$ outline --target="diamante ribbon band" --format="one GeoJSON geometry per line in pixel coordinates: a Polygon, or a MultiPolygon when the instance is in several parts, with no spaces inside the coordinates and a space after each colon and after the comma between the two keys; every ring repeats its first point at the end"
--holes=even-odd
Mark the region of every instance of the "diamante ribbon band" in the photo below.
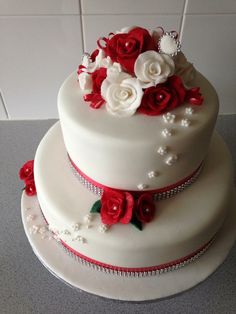
{"type": "MultiPolygon", "coordinates": [[[[188,187],[193,183],[195,182],[199,175],[203,166],[203,162],[201,162],[201,163],[197,169],[191,174],[183,179],[177,182],[176,183],[160,189],[151,190],[137,191],[131,191],[134,193],[138,195],[144,192],[149,193],[153,195],[155,201],[160,200],[167,199],[186,189],[188,187]]],[[[97,195],[101,196],[102,194],[104,189],[109,189],[109,187],[103,185],[95,181],[82,172],[75,164],[72,160],[68,154],[68,156],[70,165],[72,170],[74,174],[85,187],[92,192],[97,195]]]]}
{"type": "Polygon", "coordinates": [[[193,262],[197,259],[204,254],[214,241],[215,235],[211,240],[192,253],[186,256],[176,260],[163,264],[156,266],[140,268],[132,268],[120,267],[102,263],[93,259],[89,258],[78,252],[69,246],[64,241],[60,240],[61,245],[62,245],[66,252],[68,254],[74,258],[79,262],[96,270],[101,271],[105,273],[122,276],[131,277],[140,277],[158,275],[176,270],[181,268],[193,262]]]}
{"type": "MultiPolygon", "coordinates": [[[[185,256],[167,263],[161,264],[156,266],[146,267],[132,268],[126,267],[122,267],[111,265],[97,261],[82,254],[72,248],[60,238],[58,236],[56,237],[57,241],[69,256],[73,257],[77,261],[84,265],[92,268],[99,271],[109,274],[122,276],[129,277],[141,277],[158,275],[180,269],[181,268],[193,262],[202,256],[208,249],[212,244],[216,237],[216,233],[209,241],[193,252],[185,256]]],[[[41,210],[42,215],[47,225],[49,225],[43,213],[42,208],[41,210]]],[[[55,233],[52,231],[53,235],[55,233]]]]}

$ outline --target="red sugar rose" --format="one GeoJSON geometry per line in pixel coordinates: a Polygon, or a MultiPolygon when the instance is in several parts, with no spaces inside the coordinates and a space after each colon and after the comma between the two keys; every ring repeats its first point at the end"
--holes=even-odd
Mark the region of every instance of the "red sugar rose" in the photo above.
{"type": "Polygon", "coordinates": [[[199,87],[195,87],[193,88],[189,90],[188,89],[186,95],[185,100],[189,103],[195,105],[200,105],[202,104],[204,99],[203,98],[202,94],[200,93],[200,89],[199,87]]]}
{"type": "Polygon", "coordinates": [[[21,180],[24,180],[25,184],[25,191],[28,196],[32,196],[36,194],[36,189],[34,179],[34,160],[29,160],[31,161],[27,161],[22,167],[19,172],[19,176],[21,180]]]}
{"type": "Polygon", "coordinates": [[[19,176],[21,180],[32,180],[34,177],[33,170],[34,172],[34,160],[29,160],[31,161],[27,161],[22,167],[19,172],[19,176]]]}
{"type": "Polygon", "coordinates": [[[153,220],[155,212],[155,205],[153,201],[153,197],[149,194],[147,193],[145,193],[141,195],[136,202],[135,211],[135,215],[138,220],[144,223],[148,223],[153,220]]]}
{"type": "Polygon", "coordinates": [[[90,106],[95,109],[97,109],[101,107],[105,102],[101,95],[101,87],[102,83],[106,77],[107,75],[107,69],[103,67],[101,67],[93,72],[91,75],[92,80],[93,84],[93,89],[92,93],[84,95],[84,100],[88,102],[90,102],[90,106]]]}
{"type": "Polygon", "coordinates": [[[100,68],[94,71],[91,75],[93,83],[93,93],[100,93],[101,91],[101,87],[102,83],[106,77],[107,75],[107,69],[103,67],[100,68]]]}
{"type": "Polygon", "coordinates": [[[79,75],[86,70],[86,67],[83,65],[79,65],[77,71],[78,76],[79,75]]]}
{"type": "Polygon", "coordinates": [[[106,101],[102,98],[101,94],[97,93],[96,94],[90,93],[92,94],[88,94],[84,95],[84,100],[88,102],[90,102],[90,107],[94,108],[95,109],[99,109],[105,102],[106,101]]]}
{"type": "Polygon", "coordinates": [[[128,192],[123,192],[110,189],[105,189],[102,195],[101,202],[101,219],[104,224],[110,225],[115,224],[119,222],[123,224],[128,224],[132,218],[132,214],[134,205],[134,200],[132,195],[128,192]]]}
{"type": "Polygon", "coordinates": [[[25,187],[25,191],[28,196],[32,196],[36,194],[36,189],[34,180],[33,179],[31,180],[27,180],[25,181],[26,185],[25,187]]]}
{"type": "Polygon", "coordinates": [[[144,93],[140,107],[138,109],[139,112],[149,115],[158,115],[162,114],[179,106],[183,103],[186,95],[186,91],[184,86],[180,77],[176,76],[171,76],[165,83],[159,84],[154,87],[150,87],[144,90],[144,93]]]}
{"type": "Polygon", "coordinates": [[[99,52],[99,49],[95,49],[97,50],[94,50],[90,56],[91,61],[94,62],[99,52]]]}
{"type": "Polygon", "coordinates": [[[106,46],[107,47],[103,48],[107,56],[109,56],[113,62],[119,62],[124,69],[131,74],[135,73],[134,72],[134,64],[139,54],[146,51],[151,50],[158,50],[154,43],[154,41],[152,37],[147,30],[139,27],[136,27],[127,33],[123,33],[115,35],[109,39],[106,39],[106,46]]]}

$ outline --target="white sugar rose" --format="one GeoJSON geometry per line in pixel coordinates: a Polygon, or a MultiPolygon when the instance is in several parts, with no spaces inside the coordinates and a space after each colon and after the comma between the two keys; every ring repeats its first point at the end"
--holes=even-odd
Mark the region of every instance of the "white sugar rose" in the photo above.
{"type": "Polygon", "coordinates": [[[122,71],[121,65],[119,63],[115,62],[114,61],[113,65],[107,68],[107,77],[110,82],[114,82],[115,83],[119,78],[119,80],[121,79],[121,75],[124,75],[122,74],[121,73],[121,72],[125,74],[125,76],[127,75],[123,72],[122,71]]]}
{"type": "Polygon", "coordinates": [[[112,66],[113,64],[113,63],[110,57],[108,55],[108,57],[101,59],[100,64],[99,62],[99,67],[103,67],[108,68],[112,66]]]}
{"type": "Polygon", "coordinates": [[[191,86],[192,81],[194,80],[196,75],[196,71],[192,63],[188,62],[185,56],[182,52],[180,52],[174,57],[175,67],[175,74],[181,77],[185,86],[191,86]]]}
{"type": "Polygon", "coordinates": [[[99,51],[96,57],[94,62],[92,62],[90,56],[87,54],[84,55],[82,61],[82,65],[85,67],[84,72],[93,73],[93,72],[101,67],[109,68],[115,66],[116,68],[118,64],[121,72],[121,67],[117,62],[113,63],[110,57],[109,56],[105,57],[105,54],[103,50],[102,49],[98,49],[99,51]]]}
{"type": "Polygon", "coordinates": [[[107,78],[103,82],[101,88],[101,93],[103,97],[106,101],[106,108],[109,113],[116,116],[121,117],[129,117],[133,115],[136,111],[139,106],[140,106],[143,93],[143,91],[140,83],[137,79],[132,77],[126,73],[122,72],[116,72],[116,74],[110,76],[108,72],[107,78]]]}
{"type": "Polygon", "coordinates": [[[135,74],[140,81],[143,88],[147,88],[152,86],[156,86],[157,84],[162,83],[166,81],[168,77],[174,74],[175,64],[171,57],[165,54],[160,54],[155,51],[151,50],[143,53],[139,55],[136,61],[134,66],[134,70],[135,74]]]}
{"type": "Polygon", "coordinates": [[[124,27],[120,30],[116,32],[116,34],[127,33],[128,33],[133,29],[139,27],[137,26],[131,26],[127,27],[124,27]]]}
{"type": "Polygon", "coordinates": [[[101,49],[99,49],[99,51],[96,57],[94,62],[91,62],[91,60],[89,57],[89,61],[87,67],[87,72],[93,73],[93,72],[99,68],[101,63],[105,56],[105,54],[103,50],[101,49]]]}
{"type": "Polygon", "coordinates": [[[85,72],[81,72],[78,76],[78,78],[79,84],[81,89],[84,90],[91,91],[92,89],[92,80],[91,75],[85,72]]]}

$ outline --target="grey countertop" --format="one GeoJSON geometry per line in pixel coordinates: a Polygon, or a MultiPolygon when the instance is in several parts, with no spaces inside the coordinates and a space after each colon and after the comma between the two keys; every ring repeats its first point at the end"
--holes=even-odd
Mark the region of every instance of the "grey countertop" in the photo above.
{"type": "MultiPolygon", "coordinates": [[[[186,292],[170,298],[157,301],[138,303],[131,303],[104,299],[84,292],[80,292],[67,286],[48,272],[34,254],[24,233],[21,218],[20,202],[22,185],[18,178],[18,170],[26,160],[33,159],[38,143],[55,120],[46,120],[42,121],[0,121],[0,128],[0,249],[0,313],[25,313],[67,313],[154,313],[236,313],[236,245],[234,246],[225,262],[221,265],[215,273],[202,283],[186,292]]],[[[236,115],[219,116],[217,128],[231,150],[234,162],[236,165],[236,115]]]]}

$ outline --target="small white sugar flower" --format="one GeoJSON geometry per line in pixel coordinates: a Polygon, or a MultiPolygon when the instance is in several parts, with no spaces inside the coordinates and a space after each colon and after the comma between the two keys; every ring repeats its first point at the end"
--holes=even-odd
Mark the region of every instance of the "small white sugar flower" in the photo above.
{"type": "Polygon", "coordinates": [[[38,231],[40,234],[44,234],[47,230],[48,229],[44,226],[40,227],[38,231]]]}
{"type": "Polygon", "coordinates": [[[56,241],[60,242],[60,237],[56,234],[54,234],[53,237],[56,241]]]}
{"type": "Polygon", "coordinates": [[[33,225],[32,228],[32,232],[33,234],[37,234],[39,230],[39,226],[35,225],[33,225]]]}
{"type": "Polygon", "coordinates": [[[86,215],[85,215],[83,219],[84,219],[84,222],[89,223],[91,222],[92,218],[92,214],[90,213],[86,215]]]}
{"type": "Polygon", "coordinates": [[[81,226],[81,224],[80,223],[76,223],[72,225],[73,230],[76,231],[80,230],[81,226]]]}
{"type": "Polygon", "coordinates": [[[82,236],[78,236],[74,239],[80,242],[81,243],[85,243],[86,242],[85,238],[82,237],[82,236]]]}
{"type": "Polygon", "coordinates": [[[33,221],[35,218],[35,216],[31,214],[27,215],[26,218],[27,222],[33,221]]]}
{"type": "Polygon", "coordinates": [[[104,233],[108,230],[109,226],[105,224],[100,224],[98,229],[100,233],[104,233]]]}
{"type": "Polygon", "coordinates": [[[185,113],[188,115],[192,115],[194,113],[194,109],[192,107],[188,107],[185,109],[185,113]]]}
{"type": "Polygon", "coordinates": [[[178,159],[178,156],[174,154],[169,155],[166,159],[165,162],[165,163],[170,166],[174,164],[178,159]]]}
{"type": "Polygon", "coordinates": [[[157,150],[158,154],[160,154],[162,156],[166,155],[168,150],[166,146],[160,146],[157,150]]]}
{"type": "Polygon", "coordinates": [[[139,184],[138,183],[137,187],[139,190],[143,190],[148,188],[148,185],[146,184],[141,184],[143,183],[139,184]]]}
{"type": "Polygon", "coordinates": [[[191,123],[189,119],[182,119],[181,122],[181,126],[185,127],[189,127],[190,123],[191,123]]]}
{"type": "Polygon", "coordinates": [[[153,178],[158,176],[158,172],[156,171],[150,171],[148,174],[149,179],[150,178],[153,178]]]}
{"type": "Polygon", "coordinates": [[[171,112],[167,112],[167,113],[163,115],[163,119],[165,123],[174,123],[176,116],[175,115],[170,113],[171,112]]]}
{"type": "Polygon", "coordinates": [[[172,136],[172,132],[173,133],[171,129],[166,128],[162,130],[162,134],[164,137],[168,137],[172,136]]]}

